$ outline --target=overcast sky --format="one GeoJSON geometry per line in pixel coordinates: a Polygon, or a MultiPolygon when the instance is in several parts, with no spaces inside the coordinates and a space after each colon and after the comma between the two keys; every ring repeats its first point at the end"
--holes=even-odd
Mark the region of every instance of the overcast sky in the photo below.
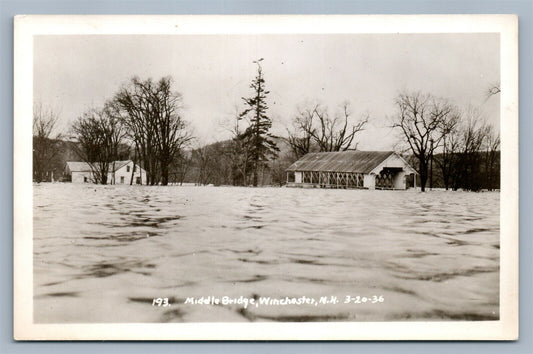
{"type": "Polygon", "coordinates": [[[227,138],[229,134],[224,126],[235,114],[235,106],[242,108],[242,97],[251,95],[249,85],[256,73],[255,59],[264,58],[262,63],[267,88],[270,92],[268,98],[269,112],[274,121],[273,132],[282,135],[301,104],[312,101],[318,101],[333,110],[344,101],[350,101],[354,117],[368,113],[372,122],[366,130],[358,135],[359,148],[363,150],[389,150],[395,145],[396,135],[390,131],[388,117],[395,115],[394,99],[400,91],[419,91],[447,99],[461,107],[472,105],[479,108],[489,122],[499,128],[499,95],[487,99],[486,93],[490,85],[499,82],[499,34],[382,34],[308,35],[164,35],[36,36],[34,42],[34,100],[59,112],[63,131],[88,108],[100,106],[133,76],[156,79],[169,75],[174,78],[174,88],[183,95],[185,107],[183,115],[190,122],[200,142],[205,143],[227,138]]]}

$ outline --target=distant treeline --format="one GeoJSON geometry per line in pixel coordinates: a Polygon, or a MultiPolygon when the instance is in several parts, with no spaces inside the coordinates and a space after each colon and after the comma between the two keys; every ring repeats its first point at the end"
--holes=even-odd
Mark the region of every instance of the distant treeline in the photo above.
{"type": "MultiPolygon", "coordinates": [[[[483,190],[494,190],[500,188],[500,151],[481,151],[470,153],[454,153],[446,156],[441,153],[435,154],[429,164],[431,168],[428,173],[428,187],[456,190],[460,189],[476,191],[483,190]]],[[[207,145],[198,150],[194,150],[189,153],[189,160],[184,163],[181,169],[177,169],[173,177],[172,183],[192,183],[202,185],[212,184],[217,185],[245,185],[238,170],[232,167],[231,150],[232,141],[226,141],[207,145]]],[[[273,160],[260,171],[260,185],[276,185],[281,186],[286,183],[286,169],[298,158],[290,149],[290,145],[283,139],[279,139],[278,144],[281,151],[278,158],[273,160]]],[[[403,155],[415,168],[419,168],[415,155],[403,155]]],[[[420,177],[418,177],[416,186],[420,186],[420,177]]]]}
{"type": "MultiPolygon", "coordinates": [[[[449,166],[449,172],[442,169],[443,154],[437,154],[433,156],[434,161],[428,172],[428,180],[427,187],[432,188],[441,188],[453,190],[458,190],[458,189],[475,191],[486,190],[496,190],[500,189],[500,151],[494,151],[490,152],[480,152],[469,154],[469,156],[465,156],[458,153],[450,157],[452,161],[449,166]],[[445,177],[448,172],[447,181],[445,177]]],[[[413,155],[406,156],[406,160],[410,162],[416,169],[417,162],[413,155]]],[[[418,177],[417,186],[421,184],[418,177]]]]}
{"type": "MultiPolygon", "coordinates": [[[[146,170],[146,179],[141,184],[160,185],[185,183],[244,186],[271,185],[283,185],[286,180],[286,168],[307,153],[354,150],[358,147],[357,135],[366,128],[371,116],[367,113],[355,116],[349,103],[344,101],[335,110],[316,102],[299,104],[284,137],[271,135],[272,120],[268,112],[266,83],[261,65],[262,58],[256,61],[257,73],[250,85],[251,93],[250,97],[242,97],[243,107],[239,108],[227,127],[232,134],[231,138],[210,144],[200,144],[184,115],[182,96],[172,88],[172,77],[164,77],[157,81],[135,77],[120,87],[114,95],[107,100],[103,107],[90,109],[74,121],[67,135],[53,134],[58,118],[56,113],[39,105],[34,107],[33,132],[33,160],[34,180],[38,182],[62,179],[65,161],[85,161],[92,168],[95,183],[107,184],[109,162],[130,159],[146,170]]],[[[390,118],[390,127],[399,133],[397,149],[419,173],[417,185],[424,191],[427,186],[436,188],[478,190],[500,188],[500,139],[498,131],[485,121],[477,109],[471,107],[460,108],[443,99],[416,92],[399,94],[395,100],[397,111],[390,118]]],[[[499,90],[489,90],[488,98],[499,94],[499,90]]]]}
{"type": "MultiPolygon", "coordinates": [[[[251,185],[252,180],[250,175],[244,182],[242,173],[234,163],[235,155],[234,140],[225,140],[193,149],[186,150],[170,165],[169,184],[222,185],[238,186],[251,185]]],[[[446,157],[441,153],[433,155],[433,163],[428,174],[428,187],[437,188],[476,190],[492,190],[500,188],[500,152],[485,151],[476,153],[466,158],[458,154],[454,155],[449,166],[448,184],[446,184],[442,167],[446,157]]],[[[82,161],[76,153],[77,148],[74,142],[49,139],[47,144],[55,146],[56,152],[47,165],[41,168],[39,164],[34,164],[34,182],[52,181],[52,174],[54,181],[64,181],[69,179],[65,172],[65,165],[67,161],[82,161]]],[[[271,161],[260,170],[258,176],[258,183],[262,185],[283,186],[286,182],[286,168],[292,164],[297,158],[286,139],[276,138],[275,140],[280,149],[278,158],[271,161]]],[[[125,145],[121,147],[120,160],[133,159],[134,155],[129,147],[125,145]]],[[[417,160],[412,154],[403,156],[413,167],[417,168],[417,160]]],[[[40,144],[34,136],[34,145],[40,144]]],[[[419,177],[416,186],[420,185],[419,177]]]]}
{"type": "MultiPolygon", "coordinates": [[[[247,173],[243,160],[245,156],[241,155],[237,140],[225,140],[187,151],[180,158],[174,167],[171,179],[173,183],[192,183],[200,185],[217,185],[250,186],[254,184],[254,177],[252,173],[247,173]]],[[[276,185],[281,186],[285,184],[286,178],[285,169],[296,160],[290,153],[287,143],[279,138],[272,138],[279,150],[276,158],[270,160],[266,163],[261,164],[257,172],[257,185],[276,185]]],[[[250,160],[248,168],[252,169],[250,160]]]]}
{"type": "MultiPolygon", "coordinates": [[[[77,152],[80,149],[77,142],[70,141],[57,138],[50,138],[33,136],[33,182],[65,181],[68,177],[65,170],[67,161],[84,161],[77,152]]],[[[128,145],[121,145],[117,160],[125,160],[133,158],[128,145]]]]}
{"type": "MultiPolygon", "coordinates": [[[[433,171],[432,164],[436,164],[441,172],[442,180],[445,188],[479,190],[485,185],[488,189],[493,189],[496,167],[499,175],[499,164],[500,134],[494,127],[486,122],[478,109],[471,107],[460,108],[444,99],[436,98],[430,94],[414,93],[401,93],[396,99],[397,113],[392,119],[392,127],[400,132],[401,141],[407,146],[406,150],[413,155],[416,167],[419,174],[421,188],[423,192],[433,171]]],[[[494,95],[493,90],[488,95],[494,95]]]]}

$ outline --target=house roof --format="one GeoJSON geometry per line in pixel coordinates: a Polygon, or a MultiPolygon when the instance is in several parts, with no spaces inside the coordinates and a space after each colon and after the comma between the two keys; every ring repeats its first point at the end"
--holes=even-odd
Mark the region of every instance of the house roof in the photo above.
{"type": "Polygon", "coordinates": [[[313,171],[336,172],[369,173],[390,156],[395,153],[392,151],[344,151],[340,152],[328,152],[308,153],[300,159],[287,168],[287,171],[313,171]]]}
{"type": "Polygon", "coordinates": [[[91,169],[88,163],[84,162],[78,162],[68,161],[66,162],[68,169],[72,172],[91,172],[91,169]]]}
{"type": "MultiPolygon", "coordinates": [[[[92,170],[88,162],[81,162],[67,161],[66,163],[68,167],[71,172],[91,172],[92,170]]],[[[115,166],[114,170],[115,172],[132,161],[130,160],[124,160],[120,161],[114,161],[114,166],[115,166]]],[[[109,162],[109,172],[113,172],[113,162],[109,162]]]]}

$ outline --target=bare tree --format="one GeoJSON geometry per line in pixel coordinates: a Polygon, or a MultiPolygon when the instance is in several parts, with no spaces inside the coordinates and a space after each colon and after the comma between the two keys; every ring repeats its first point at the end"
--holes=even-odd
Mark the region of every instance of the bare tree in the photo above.
{"type": "Polygon", "coordinates": [[[410,93],[400,93],[396,99],[396,103],[398,111],[393,121],[392,127],[400,130],[404,139],[418,162],[418,171],[420,176],[421,190],[424,191],[428,177],[428,170],[430,159],[443,140],[444,136],[442,127],[447,125],[448,120],[452,118],[453,107],[445,101],[438,100],[430,95],[424,95],[420,93],[408,94],[410,93]]]}
{"type": "Polygon", "coordinates": [[[183,148],[187,144],[191,141],[192,137],[187,123],[180,114],[182,97],[180,93],[172,92],[171,87],[172,81],[170,77],[164,77],[158,83],[153,102],[155,109],[155,138],[157,149],[157,154],[160,166],[161,176],[161,185],[168,185],[169,168],[170,164],[183,148]]]}
{"type": "Polygon", "coordinates": [[[460,129],[460,145],[458,153],[458,157],[454,189],[463,188],[476,191],[481,189],[482,183],[480,170],[481,162],[481,152],[490,129],[484,120],[479,110],[470,106],[463,111],[463,123],[460,129]]]}
{"type": "Polygon", "coordinates": [[[192,151],[192,158],[197,168],[197,174],[196,183],[199,185],[204,185],[208,184],[212,174],[211,163],[213,158],[217,158],[213,155],[209,146],[205,145],[197,148],[192,151]]]}
{"type": "Polygon", "coordinates": [[[192,161],[192,152],[187,150],[182,150],[175,159],[173,164],[174,166],[174,170],[175,182],[179,183],[182,185],[190,169],[192,161]]]}
{"type": "Polygon", "coordinates": [[[211,159],[211,168],[213,172],[212,183],[216,185],[229,185],[233,183],[233,158],[232,154],[233,148],[233,141],[223,141],[215,143],[210,146],[211,152],[215,158],[211,159]]]}
{"type": "Polygon", "coordinates": [[[148,184],[155,184],[160,181],[162,185],[167,185],[169,180],[169,167],[181,150],[191,141],[192,137],[188,124],[181,115],[182,95],[171,90],[172,78],[165,77],[156,82],[149,79],[143,81],[138,78],[133,78],[129,84],[121,88],[114,100],[120,116],[128,130],[129,136],[141,158],[144,166],[147,171],[148,184]]]}
{"type": "Polygon", "coordinates": [[[315,115],[317,116],[319,124],[319,129],[315,130],[312,135],[313,137],[320,147],[320,151],[343,151],[357,148],[357,144],[352,145],[355,135],[359,132],[363,130],[368,121],[368,116],[364,117],[350,126],[349,122],[351,114],[348,103],[343,103],[341,106],[341,112],[336,114],[331,119],[326,109],[315,108],[315,115]]]}
{"type": "Polygon", "coordinates": [[[349,103],[346,102],[341,105],[339,110],[332,117],[326,108],[319,104],[315,104],[311,107],[300,109],[293,121],[293,131],[288,130],[288,142],[297,158],[302,156],[314,149],[315,145],[318,151],[345,151],[351,149],[356,149],[358,144],[354,142],[356,134],[364,130],[369,119],[367,114],[355,122],[351,117],[352,115],[349,103]]]}
{"type": "Polygon", "coordinates": [[[156,182],[153,179],[154,174],[153,170],[155,157],[154,146],[153,142],[154,138],[154,134],[152,125],[148,123],[150,113],[150,97],[146,91],[138,84],[141,81],[136,77],[131,80],[130,85],[124,85],[115,96],[113,100],[116,114],[120,119],[126,129],[127,136],[134,147],[135,155],[139,157],[142,166],[147,171],[145,184],[152,184],[156,182]]]}
{"type": "Polygon", "coordinates": [[[99,184],[107,184],[110,164],[119,158],[119,148],[124,134],[124,130],[119,121],[110,111],[108,105],[102,109],[92,109],[84,113],[82,117],[78,118],[72,126],[72,130],[78,143],[76,151],[83,160],[88,163],[91,168],[93,175],[93,182],[99,184]]]}
{"type": "Polygon", "coordinates": [[[290,155],[285,154],[272,161],[270,168],[271,177],[272,183],[282,186],[286,183],[287,174],[286,176],[286,170],[294,161],[290,155]]]}
{"type": "Polygon", "coordinates": [[[317,106],[313,106],[315,107],[299,109],[298,113],[292,122],[292,131],[287,129],[287,140],[296,160],[312,151],[313,145],[313,136],[315,135],[314,120],[315,113],[317,106]]]}
{"type": "Polygon", "coordinates": [[[453,110],[450,115],[449,119],[444,120],[440,128],[440,134],[442,134],[442,152],[435,160],[442,173],[442,177],[445,189],[448,190],[450,186],[452,176],[454,173],[454,169],[456,165],[456,155],[458,151],[460,143],[460,114],[457,110],[453,110]]]}
{"type": "MultiPolygon", "coordinates": [[[[489,190],[493,190],[499,177],[499,173],[500,169],[498,163],[498,159],[501,141],[499,132],[497,133],[493,127],[489,126],[486,132],[486,152],[485,161],[487,180],[487,187],[489,190]]],[[[497,95],[501,93],[501,87],[499,82],[490,86],[487,92],[487,99],[493,96],[497,95]]]]}
{"type": "Polygon", "coordinates": [[[489,126],[486,131],[485,147],[486,151],[485,163],[486,169],[487,182],[487,186],[488,190],[494,190],[496,183],[499,179],[499,170],[500,172],[498,156],[499,158],[500,145],[501,141],[500,137],[500,133],[495,130],[492,126],[489,126]]]}
{"type": "Polygon", "coordinates": [[[34,104],[33,115],[33,177],[36,182],[41,182],[45,180],[48,170],[52,173],[49,169],[53,160],[57,155],[59,149],[58,146],[58,141],[61,137],[61,134],[55,132],[59,116],[53,109],[43,107],[42,103],[34,104]]]}

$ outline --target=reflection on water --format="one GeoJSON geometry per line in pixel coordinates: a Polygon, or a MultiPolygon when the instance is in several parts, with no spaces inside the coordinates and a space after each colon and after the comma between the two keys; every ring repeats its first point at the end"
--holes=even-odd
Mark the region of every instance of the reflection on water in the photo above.
{"type": "Polygon", "coordinates": [[[436,192],[297,189],[273,188],[106,186],[62,184],[35,184],[34,189],[34,316],[36,322],[158,322],[247,321],[353,321],[442,320],[493,320],[499,318],[499,193],[436,192]],[[184,304],[186,298],[200,296],[266,298],[338,296],[339,303],[319,306],[301,305],[244,307],[238,304],[209,306],[184,304]],[[384,303],[344,304],[345,296],[375,296],[384,296],[384,303]],[[169,298],[170,307],[152,306],[153,298],[169,298]]]}

